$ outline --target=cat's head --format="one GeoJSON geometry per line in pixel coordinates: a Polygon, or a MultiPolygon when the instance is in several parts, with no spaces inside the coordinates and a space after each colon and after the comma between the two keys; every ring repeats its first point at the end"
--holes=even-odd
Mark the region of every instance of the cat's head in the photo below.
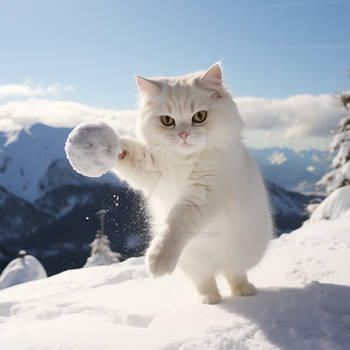
{"type": "Polygon", "coordinates": [[[222,70],[220,64],[216,63],[207,70],[177,77],[165,78],[166,77],[148,78],[136,76],[137,83],[140,89],[140,110],[138,130],[146,145],[153,147],[159,147],[186,155],[199,153],[206,149],[216,148],[222,148],[236,138],[240,138],[241,121],[231,95],[223,84],[222,79],[222,70]]]}

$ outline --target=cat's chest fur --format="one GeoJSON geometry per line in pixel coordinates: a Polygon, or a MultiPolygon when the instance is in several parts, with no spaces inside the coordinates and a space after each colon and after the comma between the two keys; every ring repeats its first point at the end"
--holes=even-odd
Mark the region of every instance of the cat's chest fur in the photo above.
{"type": "Polygon", "coordinates": [[[159,172],[153,188],[149,196],[149,200],[152,210],[152,214],[155,221],[163,223],[171,209],[173,208],[175,204],[179,202],[189,186],[191,181],[190,178],[193,168],[193,164],[175,163],[169,166],[169,164],[160,171],[159,172]]]}

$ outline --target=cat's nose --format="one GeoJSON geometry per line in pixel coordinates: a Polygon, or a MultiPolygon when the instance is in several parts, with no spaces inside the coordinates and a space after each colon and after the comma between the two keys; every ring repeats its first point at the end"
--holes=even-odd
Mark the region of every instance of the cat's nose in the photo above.
{"type": "Polygon", "coordinates": [[[184,141],[188,136],[188,133],[187,133],[183,131],[178,134],[184,141]]]}

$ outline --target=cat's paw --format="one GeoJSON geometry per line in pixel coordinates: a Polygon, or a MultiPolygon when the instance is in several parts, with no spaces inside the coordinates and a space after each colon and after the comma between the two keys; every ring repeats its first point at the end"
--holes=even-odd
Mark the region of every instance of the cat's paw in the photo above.
{"type": "Polygon", "coordinates": [[[257,292],[257,288],[252,284],[248,282],[248,283],[245,284],[239,287],[237,287],[233,290],[233,294],[236,296],[251,296],[256,294],[257,292]]]}
{"type": "Polygon", "coordinates": [[[152,242],[149,248],[146,253],[146,262],[148,269],[152,276],[157,277],[162,276],[166,274],[171,274],[175,270],[177,263],[178,259],[178,255],[175,253],[175,249],[169,244],[171,242],[166,243],[164,239],[159,239],[155,238],[152,242]]]}
{"type": "Polygon", "coordinates": [[[208,294],[206,295],[200,295],[200,299],[201,303],[206,304],[211,304],[209,305],[220,303],[220,302],[222,299],[220,294],[208,294]]]}

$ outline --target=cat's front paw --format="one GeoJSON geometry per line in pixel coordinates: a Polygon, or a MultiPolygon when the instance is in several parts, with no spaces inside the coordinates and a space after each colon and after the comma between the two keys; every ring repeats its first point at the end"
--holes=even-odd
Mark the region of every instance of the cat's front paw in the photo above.
{"type": "Polygon", "coordinates": [[[178,258],[178,254],[176,254],[176,251],[170,242],[165,242],[165,239],[159,238],[155,238],[152,242],[149,248],[146,253],[146,262],[149,272],[155,277],[160,277],[166,274],[171,274],[175,269],[177,264],[178,258]]]}

